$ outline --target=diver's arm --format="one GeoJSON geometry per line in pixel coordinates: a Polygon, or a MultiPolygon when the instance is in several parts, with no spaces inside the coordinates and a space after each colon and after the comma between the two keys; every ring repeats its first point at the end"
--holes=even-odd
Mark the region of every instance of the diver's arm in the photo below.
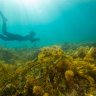
{"type": "Polygon", "coordinates": [[[30,39],[31,44],[33,42],[40,41],[40,38],[32,38],[34,39],[30,39]]]}
{"type": "Polygon", "coordinates": [[[0,34],[0,38],[5,41],[9,41],[10,39],[9,38],[4,36],[0,34]]]}

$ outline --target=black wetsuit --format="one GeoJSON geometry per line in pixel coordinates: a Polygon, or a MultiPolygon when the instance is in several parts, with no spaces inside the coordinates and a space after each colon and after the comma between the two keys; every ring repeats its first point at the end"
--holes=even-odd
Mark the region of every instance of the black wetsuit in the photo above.
{"type": "Polygon", "coordinates": [[[33,32],[29,32],[31,33],[25,36],[22,36],[20,35],[7,32],[7,31],[6,27],[7,29],[6,24],[7,20],[1,12],[0,11],[1,18],[2,16],[3,22],[2,31],[4,35],[0,34],[0,38],[6,41],[11,41],[16,40],[21,41],[25,41],[29,40],[31,42],[39,41],[41,39],[37,38],[34,38],[35,33],[33,32]]]}

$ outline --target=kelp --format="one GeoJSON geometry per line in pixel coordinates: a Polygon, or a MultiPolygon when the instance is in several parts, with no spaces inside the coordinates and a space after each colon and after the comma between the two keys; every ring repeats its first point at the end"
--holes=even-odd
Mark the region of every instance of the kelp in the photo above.
{"type": "MultiPolygon", "coordinates": [[[[9,64],[9,62],[7,63],[6,59],[1,59],[0,64],[0,96],[95,96],[96,94],[96,49],[95,47],[83,46],[79,46],[79,47],[75,49],[71,49],[72,47],[69,49],[63,50],[63,48],[58,46],[47,47],[36,49],[35,51],[35,48],[33,53],[30,48],[28,52],[28,49],[13,50],[12,52],[18,57],[17,62],[13,55],[12,57],[14,62],[16,62],[16,63],[9,64]],[[21,56],[20,54],[21,51],[21,56]],[[27,51],[27,56],[26,54],[27,51]],[[31,58],[32,55],[32,60],[31,58]]],[[[11,48],[10,50],[5,48],[6,49],[1,49],[3,50],[2,55],[5,50],[10,52],[11,48]]],[[[9,61],[11,60],[10,58],[9,61]]]]}

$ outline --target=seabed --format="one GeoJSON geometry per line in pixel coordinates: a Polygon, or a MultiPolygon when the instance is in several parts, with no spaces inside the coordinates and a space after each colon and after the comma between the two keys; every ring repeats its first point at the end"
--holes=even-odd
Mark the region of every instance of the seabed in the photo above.
{"type": "Polygon", "coordinates": [[[60,44],[53,46],[49,46],[41,48],[37,47],[29,48],[20,48],[16,49],[0,47],[0,96],[96,96],[96,42],[87,42],[83,43],[73,43],[75,44],[68,43],[60,44]]]}

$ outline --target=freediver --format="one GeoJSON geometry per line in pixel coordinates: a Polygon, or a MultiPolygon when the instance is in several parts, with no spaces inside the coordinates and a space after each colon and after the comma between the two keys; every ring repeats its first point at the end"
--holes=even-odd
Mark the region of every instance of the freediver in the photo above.
{"type": "Polygon", "coordinates": [[[0,14],[2,18],[3,22],[2,31],[4,35],[0,34],[0,38],[5,41],[11,41],[15,40],[20,41],[25,41],[29,40],[31,42],[39,41],[41,39],[37,38],[34,38],[35,34],[35,32],[31,31],[28,35],[22,36],[18,34],[15,34],[7,32],[7,26],[6,28],[7,23],[6,25],[7,20],[3,14],[2,13],[1,11],[0,14]]]}

